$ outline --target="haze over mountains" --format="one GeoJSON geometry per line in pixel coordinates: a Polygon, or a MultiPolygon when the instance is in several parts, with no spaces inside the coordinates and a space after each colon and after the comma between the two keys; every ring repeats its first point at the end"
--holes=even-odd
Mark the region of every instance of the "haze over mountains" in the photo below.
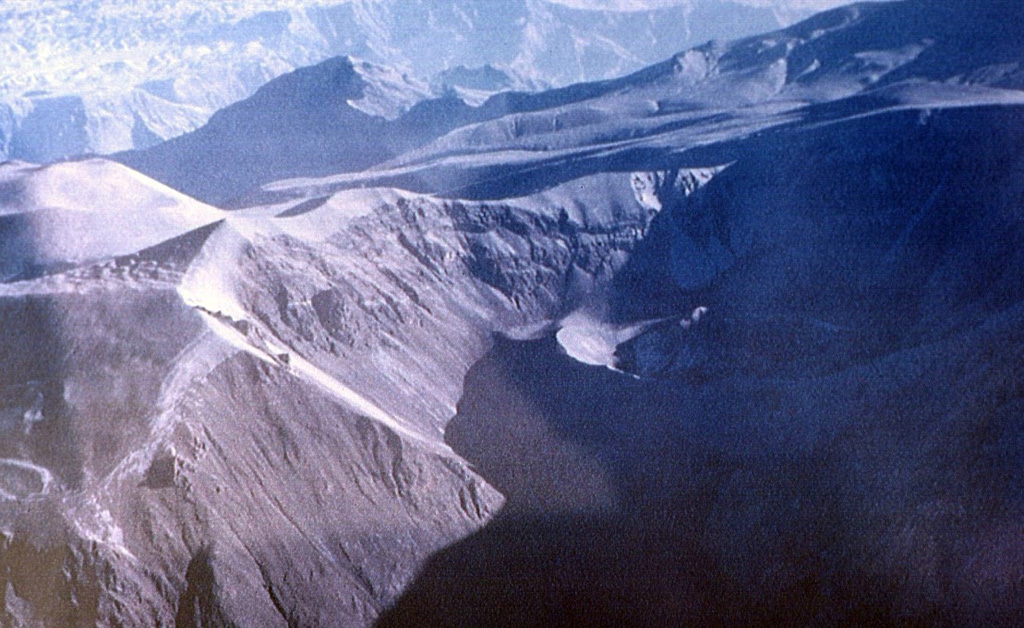
{"type": "Polygon", "coordinates": [[[908,0],[845,7],[768,34],[698,46],[622,78],[533,93],[502,93],[475,107],[452,97],[429,100],[389,120],[357,105],[387,97],[392,73],[340,57],[282,76],[189,135],[116,159],[87,158],[46,165],[0,164],[0,489],[0,623],[15,626],[645,626],[1020,625],[1024,618],[1024,388],[1024,44],[1024,8],[1012,3],[960,4],[908,0]]]}
{"type": "MultiPolygon", "coordinates": [[[[1000,98],[997,88],[1020,88],[1024,77],[1018,65],[1017,31],[978,9],[939,9],[913,17],[921,21],[896,30],[867,6],[867,17],[854,23],[805,22],[767,37],[754,37],[734,46],[709,43],[624,78],[533,94],[501,93],[474,108],[453,95],[425,101],[392,121],[361,110],[359,102],[387,99],[380,73],[345,59],[334,59],[272,81],[251,98],[223,110],[198,131],[149,149],[120,155],[115,158],[171,186],[212,204],[226,203],[260,184],[287,178],[359,171],[409,152],[397,162],[411,166],[382,169],[401,173],[402,185],[433,192],[458,180],[462,169],[488,166],[457,164],[450,169],[423,155],[446,155],[514,150],[549,161],[551,151],[606,145],[613,154],[635,148],[623,139],[663,133],[672,125],[684,127],[677,135],[725,140],[723,133],[743,134],[809,113],[808,105],[845,100],[850,107],[876,108],[877,103],[857,104],[864,99],[891,99],[890,108],[916,98],[1000,98]],[[988,23],[990,44],[965,56],[958,38],[965,24],[988,23]],[[429,162],[428,173],[416,173],[418,160],[429,162]],[[425,175],[434,179],[421,185],[414,180],[425,175]],[[933,87],[915,84],[915,80],[941,84],[933,87]],[[729,126],[711,114],[735,120],[729,126]],[[838,31],[833,37],[820,41],[830,31],[838,31]]],[[[499,158],[499,194],[507,194],[507,186],[529,183],[499,158]]],[[[592,160],[589,155],[566,164],[582,171],[592,160]]],[[[396,175],[374,174],[372,180],[396,175]]]]}
{"type": "Polygon", "coordinates": [[[729,38],[777,27],[773,12],[724,0],[704,0],[650,11],[579,10],[542,0],[518,0],[484,3],[462,0],[385,0],[254,2],[148,2],[129,5],[111,0],[91,1],[47,0],[0,6],[0,47],[6,60],[0,74],[0,157],[42,161],[86,153],[107,153],[149,146],[197,128],[217,110],[248,96],[273,77],[341,54],[393,68],[396,100],[378,112],[389,118],[424,96],[428,88],[440,92],[450,85],[472,101],[506,88],[532,88],[613,77],[661,59],[682,48],[714,37],[729,38]]]}

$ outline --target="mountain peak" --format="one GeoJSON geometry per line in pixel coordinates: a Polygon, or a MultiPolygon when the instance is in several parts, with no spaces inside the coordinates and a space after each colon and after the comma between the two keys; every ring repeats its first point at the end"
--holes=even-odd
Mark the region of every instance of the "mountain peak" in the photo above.
{"type": "MultiPolygon", "coordinates": [[[[279,3],[202,2],[150,3],[127,9],[113,0],[72,4],[51,0],[0,10],[0,46],[5,52],[4,69],[0,69],[0,156],[43,161],[85,153],[112,153],[175,137],[203,125],[215,111],[251,95],[270,79],[338,55],[350,55],[397,70],[391,83],[411,83],[423,92],[437,74],[462,66],[476,69],[489,63],[512,78],[517,90],[609,78],[657,60],[712,33],[725,37],[755,32],[775,25],[769,11],[713,0],[700,5],[721,5],[718,14],[691,17],[688,6],[629,13],[578,9],[524,0],[493,3],[486,12],[470,0],[381,0],[370,2],[295,0],[279,3]],[[736,21],[719,19],[734,14],[743,16],[736,21]],[[47,129],[63,128],[56,138],[47,129]]],[[[406,99],[385,103],[389,92],[382,92],[366,109],[393,119],[412,104],[406,99]]],[[[477,102],[487,96],[476,89],[466,96],[477,102]]]]}

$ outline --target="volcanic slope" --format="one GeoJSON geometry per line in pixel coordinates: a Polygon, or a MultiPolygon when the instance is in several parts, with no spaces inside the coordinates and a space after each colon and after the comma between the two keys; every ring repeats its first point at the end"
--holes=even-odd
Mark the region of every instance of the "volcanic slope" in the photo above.
{"type": "MultiPolygon", "coordinates": [[[[922,625],[1017,625],[1024,619],[1022,553],[1021,428],[1024,308],[1021,206],[1024,193],[1020,44],[1013,41],[1024,18],[1019,8],[994,3],[979,12],[932,3],[907,2],[884,6],[854,6],[818,16],[786,31],[725,46],[716,70],[678,92],[678,113],[657,114],[688,59],[707,59],[707,49],[616,84],[593,87],[586,102],[548,94],[557,108],[493,121],[456,131],[421,151],[356,177],[316,181],[318,193],[369,179],[487,199],[550,186],[585,174],[633,169],[638,196],[660,212],[608,290],[532,340],[502,339],[470,372],[445,440],[509,499],[502,513],[482,531],[437,555],[379,626],[922,625]],[[607,114],[570,132],[563,130],[585,109],[607,114]]],[[[311,181],[268,185],[263,194],[286,196],[311,181]]]]}
{"type": "Polygon", "coordinates": [[[13,163],[3,166],[6,271],[0,294],[3,335],[0,393],[4,441],[0,457],[0,520],[3,531],[4,623],[16,625],[367,625],[394,600],[430,554],[480,528],[500,507],[504,499],[443,442],[443,427],[454,412],[465,371],[486,352],[492,332],[516,334],[557,317],[566,300],[609,278],[643,234],[654,212],[637,201],[628,177],[595,177],[586,183],[605,203],[567,220],[550,198],[520,199],[498,204],[451,201],[391,190],[343,192],[306,207],[260,207],[229,213],[193,201],[116,163],[93,160],[38,167],[13,163]]]}
{"type": "MultiPolygon", "coordinates": [[[[1022,576],[1021,428],[1024,310],[1021,204],[1024,187],[1022,140],[1020,105],[939,110],[922,122],[920,111],[889,113],[751,143],[730,166],[685,197],[685,185],[667,184],[657,193],[664,206],[606,294],[532,341],[502,340],[466,376],[463,395],[445,441],[508,499],[502,514],[476,535],[436,555],[380,626],[919,625],[1017,625],[1024,616],[1018,593],[1022,576]]],[[[688,181],[671,169],[651,176],[658,181],[688,181]]]]}
{"type": "Polygon", "coordinates": [[[1,508],[5,622],[17,625],[369,625],[383,612],[380,625],[906,625],[1020,624],[1021,549],[1021,308],[1022,96],[1016,84],[1022,52],[1006,25],[1023,22],[1016,6],[979,10],[907,2],[848,7],[766,36],[698,49],[623,80],[504,100],[515,111],[454,130],[421,149],[360,173],[273,182],[249,192],[230,213],[201,205],[118,166],[99,161],[4,168],[4,216],[39,212],[34,177],[73,180],[102,169],[109,194],[73,206],[142,234],[111,248],[73,247],[20,226],[1,289],[3,448],[1,508]],[[125,198],[148,198],[143,223],[122,218],[141,208],[125,198]]]}

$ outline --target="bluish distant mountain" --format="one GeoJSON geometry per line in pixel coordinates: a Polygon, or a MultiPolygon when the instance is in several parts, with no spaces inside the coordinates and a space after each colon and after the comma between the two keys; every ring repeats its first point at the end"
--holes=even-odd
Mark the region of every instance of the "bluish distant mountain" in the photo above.
{"type": "MultiPolygon", "coordinates": [[[[470,106],[452,86],[440,98],[427,98],[392,120],[377,114],[357,101],[386,101],[401,79],[380,66],[337,58],[276,79],[252,97],[220,112],[201,129],[170,142],[117,156],[119,160],[171,186],[212,204],[228,203],[258,185],[281,179],[355,172],[393,160],[392,168],[378,168],[365,176],[376,184],[395,184],[427,192],[477,180],[475,194],[508,195],[511,186],[524,192],[545,185],[550,168],[535,168],[535,162],[546,163],[552,150],[571,151],[576,157],[564,160],[567,175],[617,166],[620,152],[652,152],[637,145],[644,136],[689,138],[702,130],[711,144],[793,120],[851,110],[901,107],[934,97],[943,102],[980,93],[1013,95],[1023,81],[1016,33],[994,9],[945,7],[922,9],[917,2],[858,6],[855,12],[831,11],[785,29],[730,42],[708,42],[627,76],[537,92],[503,91],[470,106]],[[474,154],[515,152],[533,174],[525,177],[508,159],[473,159],[474,154]],[[966,54],[963,37],[982,37],[989,43],[966,54]],[[477,169],[489,173],[467,178],[466,172],[477,169]],[[909,25],[895,30],[889,25],[904,20],[909,25]],[[465,155],[465,161],[454,162],[452,155],[465,155]]],[[[492,67],[483,77],[499,88],[507,85],[492,67]]],[[[447,76],[461,77],[468,88],[474,84],[465,70],[453,69],[447,76]]]]}
{"type": "Polygon", "coordinates": [[[725,0],[693,0],[693,6],[627,13],[572,9],[542,0],[516,0],[484,3],[473,0],[361,0],[325,2],[306,0],[207,3],[203,2],[143,3],[127,7],[113,0],[79,3],[48,1],[0,6],[0,46],[4,51],[4,67],[0,71],[0,157],[42,162],[85,153],[103,154],[153,145],[199,127],[217,110],[246,97],[275,76],[337,56],[349,56],[394,69],[405,89],[391,93],[393,101],[381,105],[384,114],[394,116],[424,97],[434,76],[461,66],[477,68],[491,64],[507,75],[516,89],[531,89],[617,76],[712,37],[729,38],[777,27],[772,11],[751,8],[725,0]]]}

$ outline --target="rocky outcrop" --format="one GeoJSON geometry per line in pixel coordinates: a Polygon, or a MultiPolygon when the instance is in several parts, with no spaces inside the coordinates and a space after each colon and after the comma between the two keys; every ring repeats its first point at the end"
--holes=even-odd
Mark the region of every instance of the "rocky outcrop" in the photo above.
{"type": "MultiPolygon", "coordinates": [[[[397,597],[431,553],[478,529],[498,511],[504,499],[443,442],[443,431],[461,391],[462,375],[488,348],[492,332],[530,329],[558,317],[590,284],[607,280],[645,231],[653,213],[630,198],[628,176],[615,177],[627,206],[589,208],[582,215],[541,198],[497,203],[450,201],[383,190],[373,200],[344,192],[303,208],[257,207],[228,215],[196,203],[175,205],[176,194],[117,165],[89,162],[7,172],[8,189],[53,191],[38,179],[72,181],[102,170],[105,189],[77,209],[81,220],[119,222],[129,233],[140,227],[124,220],[138,210],[181,234],[133,253],[121,250],[144,241],[126,237],[80,254],[57,238],[25,236],[21,248],[54,262],[0,286],[0,320],[4,320],[2,400],[5,438],[0,455],[0,524],[5,535],[3,583],[5,621],[17,625],[367,625],[397,597]],[[211,222],[189,231],[188,215],[211,222]]],[[[10,216],[33,214],[32,194],[11,195],[10,216]]]]}

